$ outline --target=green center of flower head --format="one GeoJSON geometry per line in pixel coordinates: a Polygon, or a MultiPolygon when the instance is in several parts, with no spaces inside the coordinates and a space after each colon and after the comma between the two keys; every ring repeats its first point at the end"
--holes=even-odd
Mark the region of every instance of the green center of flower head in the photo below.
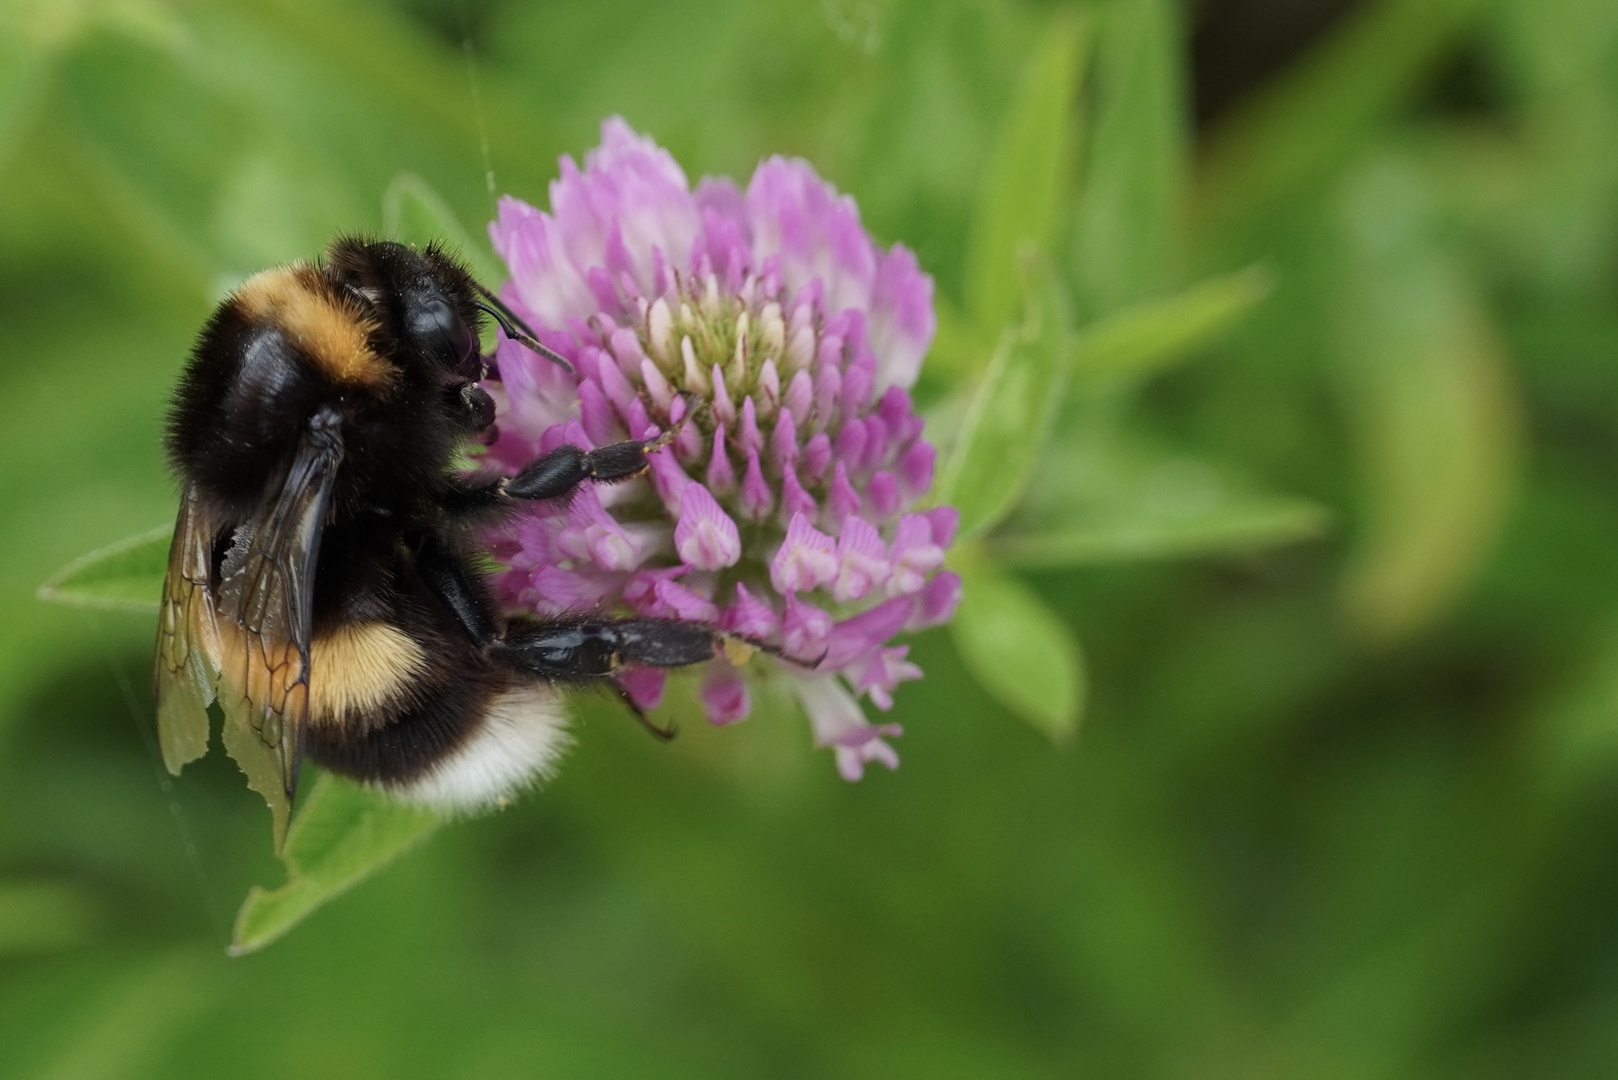
{"type": "Polygon", "coordinates": [[[763,297],[756,278],[749,276],[739,292],[722,291],[715,274],[700,279],[677,274],[675,296],[657,299],[649,307],[636,336],[653,365],[642,370],[642,380],[655,411],[667,419],[669,391],[691,396],[709,407],[692,407],[691,421],[707,437],[722,427],[732,435],[747,398],[752,400],[755,423],[766,424],[776,418],[784,388],[797,373],[806,370],[814,354],[815,337],[810,306],[799,307],[791,335],[779,301],[763,297]]]}
{"type": "MultiPolygon", "coordinates": [[[[764,297],[758,279],[750,274],[739,291],[723,290],[714,274],[675,274],[673,293],[642,306],[643,315],[632,328],[642,352],[637,390],[650,418],[666,431],[678,427],[678,436],[671,450],[682,467],[707,482],[707,491],[732,508],[748,503],[736,517],[745,537],[735,564],[710,566],[716,596],[734,596],[737,582],[761,592],[768,589],[768,559],[785,528],[769,511],[773,492],[753,491],[744,500],[741,488],[750,462],[775,479],[792,466],[793,452],[769,452],[766,436],[779,427],[784,383],[803,372],[799,385],[806,405],[811,399],[809,369],[816,341],[812,307],[799,307],[794,349],[788,351],[788,326],[778,299],[764,297]]],[[[655,520],[657,512],[643,502],[618,516],[655,520]]],[[[684,500],[668,490],[666,467],[656,479],[664,501],[676,505],[684,500]]],[[[799,441],[791,419],[781,433],[795,450],[799,441]]],[[[804,477],[817,489],[824,476],[804,477]]],[[[823,429],[830,417],[821,417],[818,426],[823,429]]]]}

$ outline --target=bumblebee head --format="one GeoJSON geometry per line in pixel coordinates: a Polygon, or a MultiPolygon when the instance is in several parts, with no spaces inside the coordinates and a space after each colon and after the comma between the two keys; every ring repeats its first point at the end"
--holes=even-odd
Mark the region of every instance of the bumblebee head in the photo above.
{"type": "Polygon", "coordinates": [[[375,313],[377,319],[404,354],[397,360],[414,360],[438,371],[474,381],[484,375],[478,337],[483,311],[477,286],[467,269],[435,243],[419,251],[399,243],[348,237],[335,240],[327,252],[326,269],[338,284],[361,298],[375,313]]]}

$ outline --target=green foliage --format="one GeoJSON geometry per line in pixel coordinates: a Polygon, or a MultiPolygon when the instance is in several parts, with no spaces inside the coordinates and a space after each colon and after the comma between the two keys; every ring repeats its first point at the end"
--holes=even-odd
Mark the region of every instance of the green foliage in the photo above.
{"type": "Polygon", "coordinates": [[[985,172],[984,189],[974,220],[967,253],[967,292],[977,324],[991,332],[1016,321],[1023,303],[1019,262],[1027,248],[1049,257],[1062,207],[1067,168],[1078,133],[1073,109],[1083,72],[1085,33],[1068,11],[1061,11],[1045,33],[1029,61],[1018,93],[1011,105],[985,172]]]}
{"type": "Polygon", "coordinates": [[[420,247],[434,241],[444,243],[466,260],[476,278],[483,283],[497,283],[505,277],[505,270],[484,239],[474,238],[439,194],[422,177],[403,172],[390,183],[383,196],[383,232],[420,247]]]}
{"type": "Polygon", "coordinates": [[[1059,743],[1075,735],[1086,695],[1085,670],[1079,644],[1064,622],[1028,587],[969,550],[951,563],[964,582],[963,602],[951,626],[953,638],[966,666],[980,683],[1008,707],[1059,743]]]}
{"type": "Polygon", "coordinates": [[[1190,73],[1186,35],[1216,7],[1169,0],[579,3],[19,2],[0,7],[0,462],[0,1073],[43,1077],[966,1076],[1606,1077],[1614,1074],[1613,781],[1618,774],[1618,365],[1618,16],[1595,0],[1365,0],[1198,128],[1189,103],[1233,57],[1205,34],[1190,73]],[[961,505],[964,600],[955,625],[909,642],[926,676],[895,695],[902,769],[843,785],[780,700],[726,731],[689,718],[672,746],[654,745],[615,709],[578,700],[577,747],[547,790],[418,846],[441,822],[329,778],[307,786],[278,876],[260,805],[222,754],[170,782],[150,741],[150,613],[161,571],[175,494],[157,448],[165,397],[197,327],[222,289],[276,259],[311,256],[338,229],[448,240],[495,279],[482,227],[505,191],[542,204],[560,153],[580,155],[615,111],[671,148],[690,174],[746,175],[763,154],[803,154],[852,197],[878,236],[910,245],[937,280],[941,331],[916,391],[939,445],[942,496],[961,505]]]}
{"type": "Polygon", "coordinates": [[[1173,0],[1110,0],[1101,4],[1090,138],[1073,216],[1072,279],[1082,315],[1093,316],[1172,288],[1178,276],[1182,241],[1181,205],[1186,190],[1186,139],[1180,18],[1173,0]]]}
{"type": "Polygon", "coordinates": [[[938,502],[958,507],[961,514],[959,536],[967,541],[990,529],[1010,513],[1027,484],[1065,393],[1072,349],[1064,297],[1050,273],[1030,265],[1023,322],[1006,330],[968,408],[953,450],[939,477],[936,496],[938,502]]]}
{"type": "Polygon", "coordinates": [[[1343,27],[1268,89],[1268,93],[1220,134],[1198,190],[1198,211],[1204,228],[1214,231],[1250,225],[1305,185],[1316,183],[1365,147],[1374,125],[1395,110],[1444,50],[1454,47],[1462,29],[1486,7],[1484,0],[1390,0],[1361,6],[1343,27]]]}
{"type": "Polygon", "coordinates": [[[47,954],[82,944],[92,936],[99,918],[92,898],[80,890],[60,882],[45,880],[20,880],[0,879],[0,957],[41,953],[47,954]]]}
{"type": "Polygon", "coordinates": [[[1344,584],[1350,618],[1366,635],[1395,639],[1424,624],[1470,581],[1496,535],[1510,501],[1520,424],[1509,388],[1503,346],[1472,284],[1439,242],[1433,207],[1418,175],[1392,161],[1377,161],[1352,180],[1344,195],[1345,260],[1334,305],[1343,377],[1348,383],[1368,502],[1365,532],[1344,584]]]}
{"type": "Polygon", "coordinates": [[[1132,304],[1086,327],[1075,347],[1074,369],[1078,377],[1087,381],[1146,377],[1195,350],[1209,345],[1270,293],[1269,277],[1263,271],[1253,268],[1203,282],[1170,297],[1132,304]]]}
{"type": "Polygon", "coordinates": [[[425,839],[442,820],[432,811],[399,803],[360,786],[328,776],[320,776],[301,803],[281,856],[287,871],[288,882],[272,890],[253,888],[237,916],[230,950],[233,956],[253,952],[281,937],[319,907],[330,901],[425,839]]]}
{"type": "Polygon", "coordinates": [[[94,609],[156,613],[161,598],[173,527],[169,524],[114,543],[73,560],[38,588],[40,599],[94,609]]]}
{"type": "Polygon", "coordinates": [[[1114,427],[1097,417],[1053,444],[1016,529],[1008,529],[993,540],[993,550],[1016,566],[1050,568],[1147,558],[1181,557],[1199,553],[1253,551],[1322,535],[1330,521],[1329,511],[1310,500],[1270,493],[1236,469],[1166,447],[1134,431],[1114,427]]]}

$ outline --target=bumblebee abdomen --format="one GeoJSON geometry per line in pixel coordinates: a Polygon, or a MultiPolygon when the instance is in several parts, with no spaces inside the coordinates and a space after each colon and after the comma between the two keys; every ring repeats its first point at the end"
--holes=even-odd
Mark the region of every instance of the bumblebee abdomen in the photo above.
{"type": "Polygon", "coordinates": [[[548,777],[569,743],[560,693],[548,684],[521,680],[495,668],[477,665],[477,670],[460,672],[452,680],[424,688],[406,708],[356,716],[341,724],[311,722],[308,733],[308,756],[328,770],[380,787],[399,798],[452,810],[471,811],[499,804],[535,782],[548,777]]]}
{"type": "Polygon", "coordinates": [[[310,648],[310,681],[309,724],[344,729],[361,729],[377,726],[424,695],[423,681],[428,671],[428,659],[422,646],[399,627],[383,621],[348,622],[313,638],[310,648]]]}

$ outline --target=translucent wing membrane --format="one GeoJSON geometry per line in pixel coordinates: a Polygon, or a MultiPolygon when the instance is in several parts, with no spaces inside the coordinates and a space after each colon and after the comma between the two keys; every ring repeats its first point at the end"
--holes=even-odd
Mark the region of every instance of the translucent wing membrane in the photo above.
{"type": "Polygon", "coordinates": [[[171,547],[159,618],[155,680],[157,728],[165,764],[172,774],[206,753],[209,735],[208,704],[213,700],[217,674],[218,641],[213,599],[209,591],[210,554],[217,526],[206,518],[196,494],[188,488],[182,497],[171,547]]]}
{"type": "Polygon", "coordinates": [[[343,449],[338,415],[324,408],[309,421],[275,503],[238,530],[222,567],[218,600],[220,699],[225,716],[224,743],[248,777],[249,785],[265,797],[274,815],[277,839],[283,836],[297,782],[309,701],[309,662],[314,581],[320,538],[343,449]]]}
{"type": "Polygon", "coordinates": [[[188,489],[180,507],[161,607],[157,653],[157,721],[165,763],[172,773],[206,752],[209,732],[206,708],[217,693],[224,715],[223,744],[272,810],[277,846],[283,841],[296,788],[308,710],[313,590],[320,538],[344,450],[337,413],[324,408],[310,420],[281,486],[253,518],[236,528],[222,567],[217,595],[209,589],[211,551],[223,527],[208,518],[199,499],[188,489]]]}

